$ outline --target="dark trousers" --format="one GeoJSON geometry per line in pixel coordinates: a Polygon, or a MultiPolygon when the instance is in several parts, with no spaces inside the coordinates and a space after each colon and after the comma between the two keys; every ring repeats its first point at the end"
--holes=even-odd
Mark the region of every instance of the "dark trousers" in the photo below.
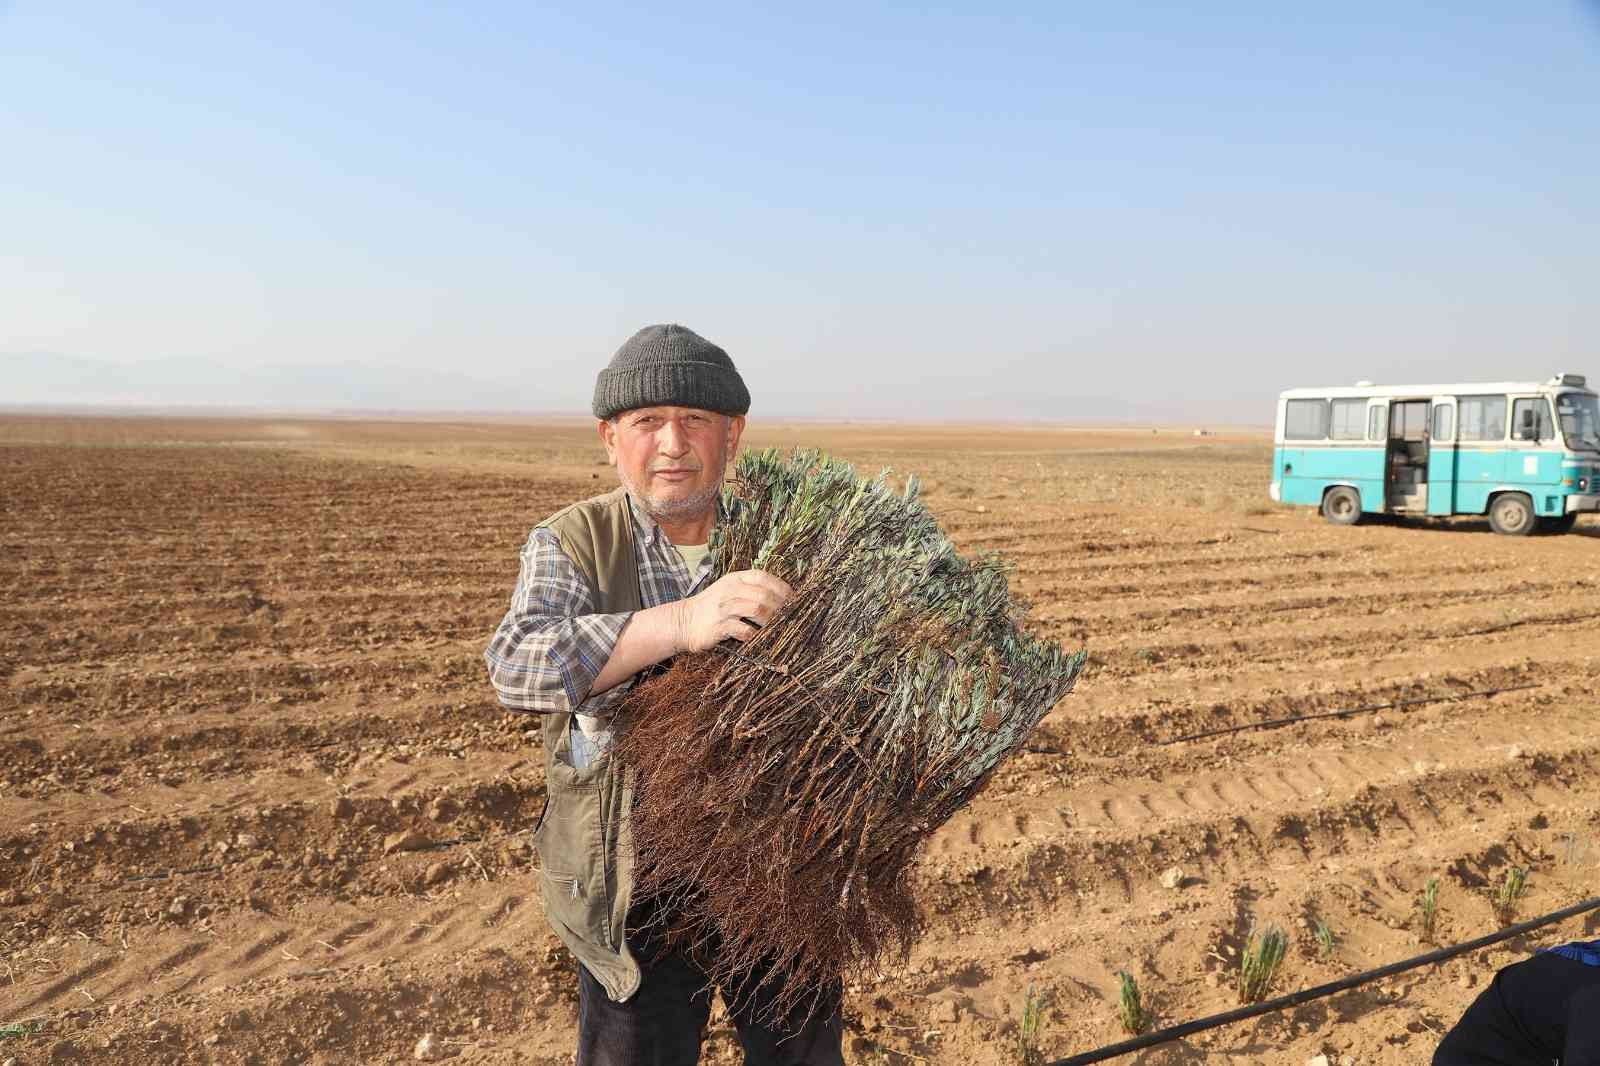
{"type": "MultiPolygon", "coordinates": [[[[653,942],[636,945],[630,934],[630,946],[641,963],[642,979],[638,991],[624,1003],[612,1002],[594,976],[579,963],[579,1035],[577,1066],[696,1066],[700,1049],[710,1013],[712,992],[704,971],[684,954],[674,951],[658,957],[659,949],[653,942]]],[[[758,993],[731,1014],[748,1066],[843,1066],[841,996],[835,995],[807,1018],[803,1010],[775,1023],[765,1020],[770,999],[758,993]]]]}
{"type": "Polygon", "coordinates": [[[1555,1060],[1563,1066],[1600,1066],[1600,967],[1544,952],[1503,968],[1442,1040],[1432,1060],[1434,1066],[1548,1066],[1555,1060]]]}

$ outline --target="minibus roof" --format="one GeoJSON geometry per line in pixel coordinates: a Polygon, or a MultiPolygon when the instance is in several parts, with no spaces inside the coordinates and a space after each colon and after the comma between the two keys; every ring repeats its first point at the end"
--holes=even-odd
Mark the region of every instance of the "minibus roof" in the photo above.
{"type": "Polygon", "coordinates": [[[1594,394],[1592,389],[1564,385],[1557,382],[1500,382],[1404,385],[1336,386],[1321,388],[1299,388],[1282,391],[1281,399],[1349,398],[1399,397],[1404,398],[1429,398],[1437,396],[1459,396],[1505,394],[1529,394],[1558,391],[1576,391],[1594,394]]]}

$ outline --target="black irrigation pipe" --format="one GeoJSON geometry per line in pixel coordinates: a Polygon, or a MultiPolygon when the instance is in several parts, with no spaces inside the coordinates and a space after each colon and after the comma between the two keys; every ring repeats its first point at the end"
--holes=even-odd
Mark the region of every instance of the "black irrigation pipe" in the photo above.
{"type": "Polygon", "coordinates": [[[1530,931],[1600,907],[1600,896],[1507,928],[1468,942],[1445,948],[1253,1005],[1206,1017],[1049,1063],[1047,1066],[1084,1066],[1178,1039],[1196,1033],[1256,1017],[1321,998],[1421,966],[1441,961],[1518,936],[1530,931]]]}
{"type": "Polygon", "coordinates": [[[1183,736],[1159,742],[1159,746],[1171,745],[1256,729],[1275,728],[1303,721],[1346,716],[1431,703],[1451,702],[1491,696],[1503,693],[1527,690],[1542,687],[1539,683],[1513,686],[1487,689],[1455,694],[1419,697],[1325,712],[1314,713],[1221,728],[1183,736]]]}

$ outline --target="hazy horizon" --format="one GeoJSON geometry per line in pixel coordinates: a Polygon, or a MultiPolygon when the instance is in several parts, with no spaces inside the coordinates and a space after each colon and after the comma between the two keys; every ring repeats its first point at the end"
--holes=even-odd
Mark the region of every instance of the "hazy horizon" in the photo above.
{"type": "MultiPolygon", "coordinates": [[[[401,422],[521,423],[525,422],[588,425],[591,417],[561,411],[351,408],[298,408],[213,404],[167,405],[130,403],[96,404],[0,403],[0,415],[76,418],[263,419],[401,422]]],[[[1272,432],[1273,422],[1107,420],[1079,419],[1056,421],[1045,419],[826,416],[776,412],[749,416],[753,426],[763,427],[792,425],[912,427],[981,427],[1098,432],[1162,430],[1183,434],[1214,433],[1272,432]]]]}
{"type": "MultiPolygon", "coordinates": [[[[0,355],[0,369],[10,388],[0,398],[0,411],[251,416],[264,413],[316,417],[404,416],[408,417],[527,418],[589,421],[587,404],[569,408],[508,405],[503,395],[491,392],[491,384],[460,375],[434,374],[427,388],[431,402],[409,407],[404,400],[417,393],[413,387],[385,387],[392,369],[351,366],[264,367],[235,386],[227,380],[227,369],[188,360],[162,360],[124,365],[133,377],[118,380],[109,363],[35,355],[28,357],[0,355]],[[190,375],[180,382],[171,376],[140,379],[138,372],[165,367],[190,375]],[[33,370],[60,364],[74,371],[65,378],[15,372],[33,370]],[[309,383],[294,376],[297,370],[308,372],[309,383]],[[204,377],[192,376],[198,367],[211,372],[204,377]]],[[[963,423],[1062,426],[1271,426],[1272,403],[1231,418],[1195,419],[1156,404],[1137,409],[1122,398],[1070,397],[1063,403],[1028,415],[1014,400],[983,414],[982,404],[949,410],[910,407],[899,413],[868,413],[863,405],[840,402],[835,409],[773,406],[756,396],[751,415],[760,420],[847,423],[963,423]]]]}
{"type": "Polygon", "coordinates": [[[218,403],[234,391],[281,390],[311,407],[476,405],[583,414],[597,371],[629,333],[650,322],[681,321],[730,351],[762,411],[821,418],[1257,424],[1280,389],[1357,381],[1544,379],[1561,370],[1600,375],[1593,353],[1600,146],[1600,10],[1595,3],[1461,4],[1431,13],[1369,2],[1293,12],[1261,3],[1080,9],[1022,3],[970,13],[821,5],[797,11],[485,4],[458,11],[367,5],[254,9],[0,3],[0,135],[8,149],[0,190],[0,403],[112,399],[218,403]]]}

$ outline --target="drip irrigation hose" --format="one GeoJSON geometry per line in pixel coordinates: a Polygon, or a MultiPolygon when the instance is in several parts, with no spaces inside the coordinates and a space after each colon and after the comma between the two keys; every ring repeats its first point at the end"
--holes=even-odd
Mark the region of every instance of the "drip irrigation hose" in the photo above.
{"type": "Polygon", "coordinates": [[[1324,997],[1421,966],[1441,961],[1509,939],[1530,931],[1600,907],[1600,896],[1543,916],[1513,925],[1471,941],[1448,947],[1256,1004],[1202,1018],[1053,1062],[1046,1066],[1084,1066],[1178,1039],[1196,1033],[1256,1017],[1324,997]]]}
{"type": "Polygon", "coordinates": [[[1536,683],[1487,689],[1455,694],[1420,697],[1331,711],[1314,713],[1221,728],[1183,736],[1159,742],[1159,747],[1257,729],[1275,728],[1303,721],[1334,717],[1341,717],[1431,703],[1452,702],[1543,687],[1536,683]]]}

